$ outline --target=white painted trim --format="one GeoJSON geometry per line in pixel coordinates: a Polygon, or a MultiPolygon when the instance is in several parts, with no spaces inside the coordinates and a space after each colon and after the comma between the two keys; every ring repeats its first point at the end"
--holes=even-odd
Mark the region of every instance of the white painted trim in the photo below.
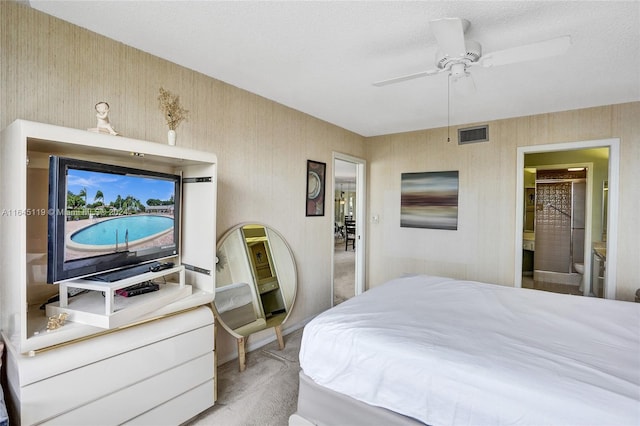
{"type": "Polygon", "coordinates": [[[605,277],[605,298],[610,299],[615,299],[616,295],[617,271],[618,222],[619,194],[619,182],[620,140],[617,138],[611,140],[609,165],[608,190],[607,238],[606,246],[607,254],[607,258],[614,261],[607,261],[605,277]]]}
{"type": "MultiPolygon", "coordinates": [[[[526,154],[534,153],[567,151],[583,149],[600,148],[604,147],[609,148],[609,164],[608,177],[609,193],[607,222],[607,265],[605,273],[605,281],[604,298],[615,299],[616,293],[617,263],[617,247],[618,231],[617,226],[619,191],[619,150],[620,138],[607,139],[527,146],[517,148],[516,195],[515,254],[514,287],[522,287],[522,243],[524,184],[524,158],[526,154]]],[[[585,251],[585,271],[590,271],[587,267],[587,256],[591,266],[591,248],[585,251]]],[[[585,230],[585,242],[587,238],[586,232],[589,231],[589,241],[591,241],[591,226],[585,230]]],[[[591,221],[591,211],[587,220],[591,221]]]]}
{"type": "Polygon", "coordinates": [[[524,219],[524,171],[524,153],[519,146],[517,149],[516,170],[516,204],[515,233],[515,241],[514,243],[515,249],[514,264],[514,287],[518,288],[522,288],[522,263],[524,219]]]}

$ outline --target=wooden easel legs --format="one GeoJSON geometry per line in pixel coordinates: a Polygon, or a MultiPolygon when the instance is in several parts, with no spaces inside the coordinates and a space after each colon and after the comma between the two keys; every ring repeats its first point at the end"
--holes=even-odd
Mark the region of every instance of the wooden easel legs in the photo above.
{"type": "Polygon", "coordinates": [[[239,367],[239,371],[242,372],[246,369],[246,364],[245,343],[245,337],[241,337],[237,339],[238,353],[239,367]]]}
{"type": "MultiPolygon", "coordinates": [[[[237,338],[238,354],[239,367],[239,371],[242,372],[246,369],[246,351],[245,347],[246,343],[246,337],[237,338]]],[[[282,351],[285,347],[282,331],[282,329],[280,325],[275,326],[275,331],[280,351],[281,349],[282,351]]]]}
{"type": "Polygon", "coordinates": [[[285,346],[282,333],[281,325],[277,325],[279,326],[275,326],[275,331],[279,346],[279,349],[282,350],[286,347],[285,346]]]}

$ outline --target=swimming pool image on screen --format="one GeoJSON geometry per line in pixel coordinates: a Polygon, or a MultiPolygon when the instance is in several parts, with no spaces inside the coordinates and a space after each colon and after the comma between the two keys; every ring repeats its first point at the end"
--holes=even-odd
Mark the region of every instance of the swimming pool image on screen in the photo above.
{"type": "Polygon", "coordinates": [[[174,236],[174,200],[175,186],[173,181],[138,176],[120,175],[85,170],[69,169],[67,179],[65,238],[65,260],[75,259],[116,252],[148,250],[175,245],[174,236]]]}
{"type": "Polygon", "coordinates": [[[152,215],[133,215],[108,219],[88,226],[77,231],[70,235],[70,243],[72,247],[79,249],[85,248],[90,250],[94,245],[98,249],[103,249],[107,246],[112,246],[130,244],[138,244],[147,240],[152,239],[165,233],[172,230],[174,223],[173,218],[164,216],[152,215]]]}

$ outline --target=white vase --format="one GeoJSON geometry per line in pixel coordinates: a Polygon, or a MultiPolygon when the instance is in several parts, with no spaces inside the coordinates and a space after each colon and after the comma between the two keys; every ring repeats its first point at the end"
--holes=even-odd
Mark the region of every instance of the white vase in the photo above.
{"type": "Polygon", "coordinates": [[[176,131],[174,130],[169,130],[168,133],[168,144],[174,146],[176,143],[176,131]]]}

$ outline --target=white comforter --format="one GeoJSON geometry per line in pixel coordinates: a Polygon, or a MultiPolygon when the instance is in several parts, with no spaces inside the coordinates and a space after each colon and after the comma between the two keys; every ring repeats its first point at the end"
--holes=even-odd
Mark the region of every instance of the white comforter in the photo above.
{"type": "Polygon", "coordinates": [[[558,294],[436,277],[416,276],[397,279],[369,291],[319,315],[305,327],[300,354],[301,367],[316,383],[369,404],[387,408],[431,425],[640,425],[640,304],[558,294]]]}

